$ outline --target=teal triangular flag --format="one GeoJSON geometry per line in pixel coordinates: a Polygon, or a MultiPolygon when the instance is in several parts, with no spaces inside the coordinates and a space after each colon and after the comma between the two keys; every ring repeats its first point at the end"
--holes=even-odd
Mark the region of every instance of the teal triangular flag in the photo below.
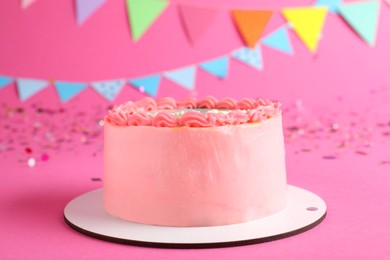
{"type": "Polygon", "coordinates": [[[358,34],[370,45],[373,46],[375,43],[378,21],[380,2],[376,0],[371,1],[357,2],[346,3],[339,6],[339,11],[341,15],[356,32],[358,34]]]}
{"type": "Polygon", "coordinates": [[[200,63],[200,68],[213,75],[220,78],[224,78],[223,79],[227,77],[229,64],[229,58],[226,56],[225,56],[205,62],[201,64],[200,63]]]}
{"type": "Polygon", "coordinates": [[[286,26],[282,26],[263,38],[262,40],[262,44],[280,51],[291,55],[294,53],[288,34],[286,26]]]}
{"type": "Polygon", "coordinates": [[[317,0],[314,5],[315,6],[324,6],[328,7],[328,11],[333,13],[337,13],[338,11],[339,6],[342,4],[342,0],[317,0]]]}
{"type": "Polygon", "coordinates": [[[103,97],[107,100],[109,101],[113,101],[116,97],[125,84],[125,80],[111,80],[113,81],[95,82],[91,83],[92,88],[96,91],[103,97]]]}
{"type": "Polygon", "coordinates": [[[58,94],[60,98],[61,102],[66,102],[75,96],[87,87],[87,84],[83,83],[63,82],[57,81],[59,82],[55,82],[55,86],[58,94]]]}
{"type": "Polygon", "coordinates": [[[24,79],[17,79],[17,87],[19,95],[19,97],[23,102],[48,86],[49,82],[44,80],[24,79]]]}
{"type": "Polygon", "coordinates": [[[187,89],[192,90],[195,88],[196,67],[194,66],[189,66],[187,67],[182,68],[175,70],[169,71],[164,73],[164,76],[168,79],[178,84],[187,89]]]}
{"type": "Polygon", "coordinates": [[[255,48],[243,47],[232,52],[231,55],[234,58],[258,70],[262,70],[263,66],[261,51],[259,46],[258,44],[255,48]]]}
{"type": "Polygon", "coordinates": [[[139,89],[142,88],[144,89],[144,92],[154,97],[157,95],[158,90],[161,79],[161,76],[158,74],[154,74],[156,75],[147,76],[139,78],[129,80],[129,84],[133,85],[134,86],[139,89]]]}
{"type": "Polygon", "coordinates": [[[1,76],[0,77],[0,89],[6,86],[11,83],[12,83],[13,79],[9,77],[1,76]]]}

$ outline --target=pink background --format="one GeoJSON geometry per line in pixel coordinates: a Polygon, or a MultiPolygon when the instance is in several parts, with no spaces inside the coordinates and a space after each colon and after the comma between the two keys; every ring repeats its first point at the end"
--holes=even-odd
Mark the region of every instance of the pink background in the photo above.
{"type": "MultiPolygon", "coordinates": [[[[219,256],[226,259],[249,258],[282,259],[385,259],[389,254],[388,243],[390,236],[388,220],[390,216],[389,194],[390,100],[390,52],[390,7],[382,3],[376,47],[370,48],[335,14],[328,15],[317,54],[311,54],[293,32],[289,32],[295,53],[292,57],[263,46],[264,70],[260,72],[231,59],[229,78],[220,80],[198,69],[196,92],[191,92],[163,78],[158,95],[177,97],[214,95],[219,98],[230,96],[237,98],[262,96],[284,102],[284,116],[289,183],[312,191],[324,198],[328,205],[328,215],[323,223],[311,231],[286,239],[264,244],[233,248],[201,250],[171,250],[143,248],[113,244],[93,239],[74,232],[62,220],[63,207],[74,197],[101,186],[101,182],[91,182],[91,177],[102,177],[101,135],[92,145],[77,144],[75,149],[49,150],[50,159],[46,162],[38,161],[36,167],[30,168],[26,163],[25,145],[17,140],[33,126],[34,105],[55,108],[62,107],[72,116],[81,111],[88,113],[81,124],[93,123],[103,115],[108,103],[90,88],[65,104],[60,104],[53,87],[44,90],[25,102],[18,102],[15,84],[0,90],[0,145],[9,145],[11,136],[8,126],[16,131],[11,137],[17,144],[12,151],[0,151],[0,173],[3,178],[0,182],[0,245],[0,259],[49,259],[60,258],[95,259],[213,259],[219,256]],[[23,107],[25,111],[20,118],[7,112],[10,107],[23,107]],[[341,149],[338,144],[347,138],[351,145],[341,149]],[[329,126],[336,124],[341,128],[336,133],[329,131],[329,126]],[[309,131],[315,127],[324,129],[313,134],[309,131]],[[98,107],[100,112],[88,115],[98,107]],[[305,133],[295,132],[294,126],[305,133]],[[330,156],[338,159],[323,159],[330,156]]],[[[196,63],[226,54],[243,45],[228,14],[228,6],[276,8],[292,6],[291,1],[256,3],[252,1],[212,1],[216,5],[225,3],[204,38],[194,47],[189,44],[182,29],[175,5],[170,6],[139,42],[135,43],[131,40],[124,1],[110,0],[80,27],[76,26],[73,0],[39,0],[26,10],[22,11],[18,1],[0,0],[0,75],[73,81],[91,81],[142,76],[196,63]]],[[[114,103],[144,97],[136,89],[126,86],[114,103]]],[[[274,13],[264,36],[285,22],[279,13],[274,13]]],[[[65,126],[74,119],[54,116],[47,119],[48,124],[65,126]]],[[[307,5],[314,1],[294,1],[294,6],[307,5]]],[[[196,1],[208,5],[209,0],[196,1]]],[[[42,148],[35,144],[34,152],[42,148]]]]}

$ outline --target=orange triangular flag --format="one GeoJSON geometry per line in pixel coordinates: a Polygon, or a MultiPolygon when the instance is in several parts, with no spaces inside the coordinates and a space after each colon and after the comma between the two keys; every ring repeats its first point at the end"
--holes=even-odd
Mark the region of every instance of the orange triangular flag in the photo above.
{"type": "Polygon", "coordinates": [[[242,37],[245,42],[249,47],[254,48],[258,40],[260,39],[261,35],[265,28],[269,20],[272,15],[272,11],[266,10],[232,10],[232,14],[236,25],[242,37]]]}

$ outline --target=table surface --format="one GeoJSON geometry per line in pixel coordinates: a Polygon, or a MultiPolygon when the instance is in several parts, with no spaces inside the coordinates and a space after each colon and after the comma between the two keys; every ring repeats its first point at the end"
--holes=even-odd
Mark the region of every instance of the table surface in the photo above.
{"type": "Polygon", "coordinates": [[[124,245],[98,240],[78,233],[66,225],[63,219],[63,210],[66,204],[77,196],[102,186],[103,165],[102,160],[102,128],[99,119],[106,107],[99,107],[81,112],[76,108],[46,109],[35,104],[22,108],[3,103],[0,112],[0,170],[2,179],[0,183],[1,227],[0,239],[1,243],[0,258],[5,259],[108,259],[213,259],[217,257],[227,259],[247,258],[266,259],[386,259],[390,254],[390,203],[390,110],[384,101],[373,100],[369,105],[358,109],[346,108],[335,112],[328,109],[310,110],[298,102],[284,108],[284,126],[288,183],[311,191],[322,197],[327,202],[328,212],[326,219],[317,227],[299,235],[271,242],[246,246],[210,249],[170,249],[148,248],[124,245]]]}

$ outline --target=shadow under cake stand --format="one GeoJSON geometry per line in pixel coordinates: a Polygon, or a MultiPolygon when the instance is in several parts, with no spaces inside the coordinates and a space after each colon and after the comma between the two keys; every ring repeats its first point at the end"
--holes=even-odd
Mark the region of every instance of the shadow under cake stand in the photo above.
{"type": "Polygon", "coordinates": [[[208,248],[238,246],[267,242],[292,236],[306,231],[318,225],[326,217],[326,203],[317,195],[304,189],[289,185],[288,190],[287,207],[278,213],[256,220],[237,224],[205,227],[172,227],[148,225],[130,222],[117,218],[106,213],[103,207],[103,190],[99,189],[88,192],[75,198],[67,204],[64,210],[65,222],[73,229],[83,234],[96,238],[117,243],[149,247],[172,248],[208,248]]]}

